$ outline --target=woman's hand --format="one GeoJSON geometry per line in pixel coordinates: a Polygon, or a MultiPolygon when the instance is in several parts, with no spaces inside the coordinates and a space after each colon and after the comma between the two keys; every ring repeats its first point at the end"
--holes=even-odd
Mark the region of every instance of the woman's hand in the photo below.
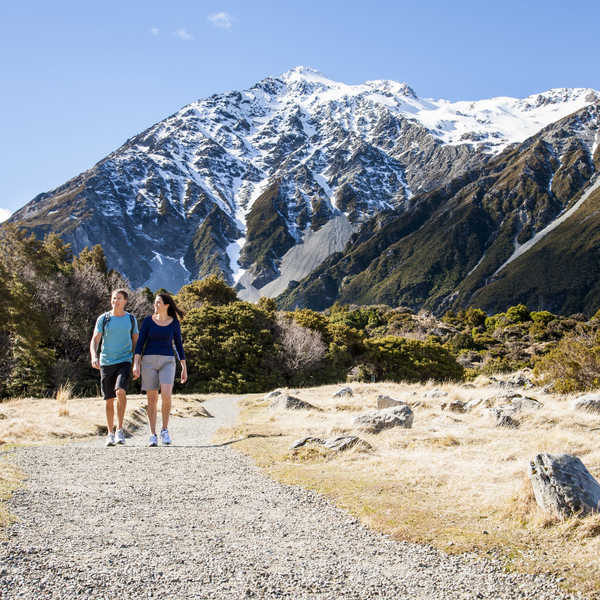
{"type": "Polygon", "coordinates": [[[133,375],[133,379],[138,379],[140,375],[140,355],[135,355],[134,360],[132,373],[133,375]]]}
{"type": "Polygon", "coordinates": [[[181,361],[181,365],[182,369],[181,374],[181,383],[183,384],[187,381],[188,377],[187,370],[186,362],[185,361],[181,361]]]}

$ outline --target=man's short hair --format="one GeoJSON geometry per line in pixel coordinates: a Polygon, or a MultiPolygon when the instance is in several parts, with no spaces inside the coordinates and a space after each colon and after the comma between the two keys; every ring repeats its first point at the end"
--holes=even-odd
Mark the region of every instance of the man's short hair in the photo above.
{"type": "Polygon", "coordinates": [[[128,291],[122,288],[119,288],[114,290],[113,291],[111,295],[117,293],[122,295],[127,302],[128,300],[128,291]]]}

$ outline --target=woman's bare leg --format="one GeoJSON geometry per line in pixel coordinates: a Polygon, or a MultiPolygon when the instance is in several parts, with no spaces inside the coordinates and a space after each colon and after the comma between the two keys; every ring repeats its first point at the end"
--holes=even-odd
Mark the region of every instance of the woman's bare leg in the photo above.
{"type": "Polygon", "coordinates": [[[156,435],[157,408],[158,396],[158,390],[148,390],[147,393],[148,406],[147,411],[151,434],[156,435]]]}
{"type": "Polygon", "coordinates": [[[160,383],[161,393],[161,399],[162,429],[168,429],[169,416],[170,416],[172,392],[173,384],[164,384],[160,383]]]}

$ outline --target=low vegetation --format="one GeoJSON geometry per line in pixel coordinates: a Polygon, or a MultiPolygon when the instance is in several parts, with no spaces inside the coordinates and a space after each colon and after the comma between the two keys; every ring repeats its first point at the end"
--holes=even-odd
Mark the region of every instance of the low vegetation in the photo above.
{"type": "Polygon", "coordinates": [[[237,445],[271,476],[284,483],[308,487],[328,496],[335,504],[347,510],[369,526],[403,540],[427,543],[449,553],[471,552],[504,560],[506,568],[536,573],[553,571],[563,578],[565,587],[592,595],[600,589],[600,515],[559,521],[539,511],[526,473],[529,461],[539,452],[577,454],[595,477],[600,478],[600,451],[596,442],[597,415],[571,412],[566,398],[536,390],[525,392],[543,403],[543,408],[519,414],[520,426],[516,429],[497,428],[484,405],[463,414],[447,410],[448,403],[491,398],[507,391],[481,375],[475,385],[445,384],[352,384],[353,397],[333,398],[338,386],[298,389],[289,391],[320,410],[288,410],[272,407],[270,399],[244,400],[236,428],[219,432],[222,439],[239,438],[254,433],[273,436],[248,439],[237,445]],[[415,415],[412,429],[390,429],[377,434],[364,433],[352,423],[356,414],[376,408],[376,396],[382,393],[410,403],[415,415]],[[343,452],[330,451],[320,445],[289,450],[294,441],[307,436],[328,437],[357,434],[371,445],[373,450],[353,449],[343,452]]]}

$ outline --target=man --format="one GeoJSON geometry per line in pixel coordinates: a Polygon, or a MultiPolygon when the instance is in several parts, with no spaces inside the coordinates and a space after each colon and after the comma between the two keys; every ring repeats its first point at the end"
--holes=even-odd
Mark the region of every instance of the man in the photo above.
{"type": "Polygon", "coordinates": [[[126,392],[131,376],[131,368],[133,353],[138,337],[138,325],[134,316],[124,310],[128,300],[128,292],[123,289],[118,289],[112,292],[111,299],[112,310],[99,316],[96,322],[94,333],[90,343],[91,363],[93,368],[99,369],[101,374],[101,386],[106,405],[106,414],[108,433],[105,446],[112,446],[125,443],[125,435],[123,429],[123,423],[126,406],[126,392]],[[117,415],[118,429],[114,432],[114,402],[117,398],[117,415]],[[102,347],[100,355],[98,358],[98,345],[102,338],[102,347]]]}

